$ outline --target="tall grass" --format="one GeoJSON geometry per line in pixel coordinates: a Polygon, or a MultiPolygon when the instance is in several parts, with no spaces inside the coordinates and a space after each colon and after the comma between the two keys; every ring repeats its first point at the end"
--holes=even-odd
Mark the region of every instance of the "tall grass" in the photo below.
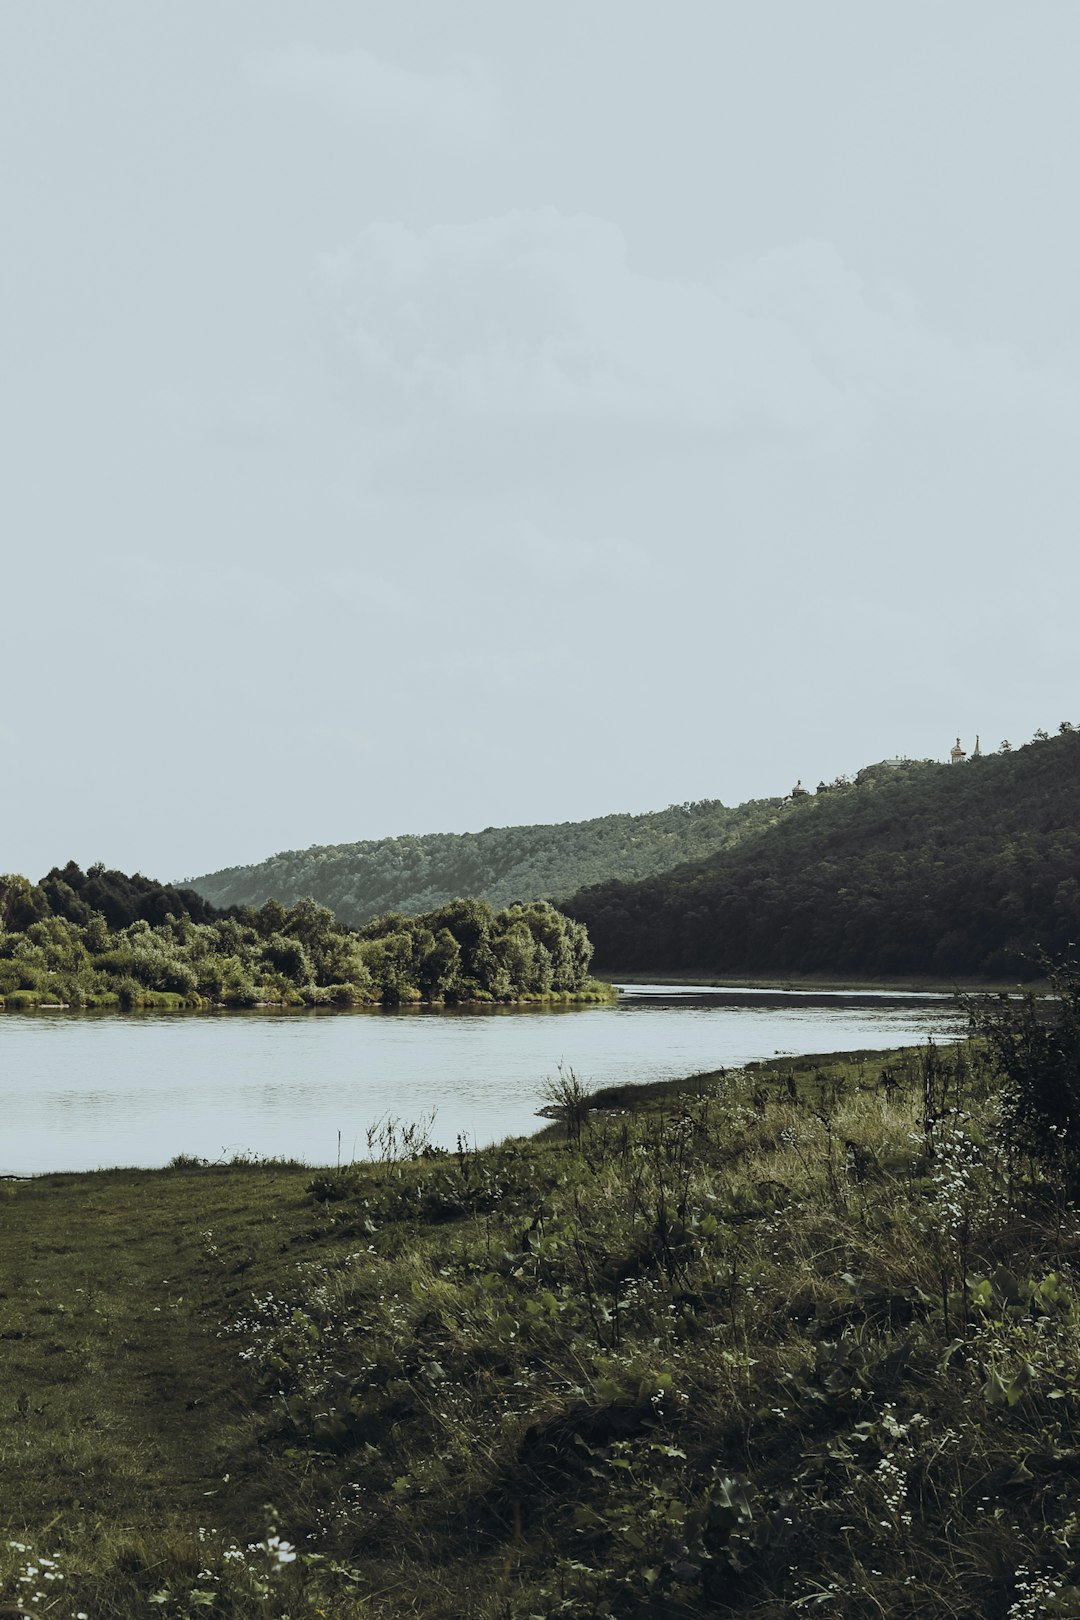
{"type": "Polygon", "coordinates": [[[981,1045],[769,1066],[590,1100],[575,1075],[557,1081],[559,1118],[541,1138],[442,1155],[394,1128],[377,1163],[312,1174],[285,1167],[182,1167],[166,1174],[50,1179],[23,1189],[5,1211],[10,1238],[39,1246],[1,1305],[23,1323],[48,1299],[57,1314],[16,1349],[26,1404],[13,1410],[1,1463],[14,1545],[0,1561],[5,1602],[23,1603],[26,1558],[54,1557],[65,1575],[63,1613],[478,1617],[738,1616],[1021,1616],[1080,1613],[1077,1419],[1080,1415],[1080,1226],[1044,1176],[1019,1174],[1002,1138],[996,1073],[981,1045]],[[95,1301],[66,1304],[55,1292],[77,1258],[95,1301]],[[49,1395],[48,1362],[66,1378],[49,1395]]]}

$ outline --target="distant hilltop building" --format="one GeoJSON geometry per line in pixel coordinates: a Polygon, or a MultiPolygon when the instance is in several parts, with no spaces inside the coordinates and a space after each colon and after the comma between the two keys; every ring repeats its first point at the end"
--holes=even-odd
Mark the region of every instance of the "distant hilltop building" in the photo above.
{"type": "MultiPolygon", "coordinates": [[[[872,784],[884,774],[917,766],[930,766],[936,762],[930,759],[917,761],[908,756],[893,756],[864,767],[854,775],[854,785],[872,784]]],[[[980,738],[977,733],[970,756],[958,736],[949,754],[950,764],[957,765],[969,760],[982,759],[980,738]]],[[[852,779],[846,776],[839,776],[830,783],[822,782],[818,784],[817,794],[825,793],[852,785],[852,779]]],[[[784,800],[788,803],[812,796],[812,790],[806,789],[800,778],[784,800]]],[[[1008,745],[1004,744],[1003,751],[1007,751],[1008,745]]]]}

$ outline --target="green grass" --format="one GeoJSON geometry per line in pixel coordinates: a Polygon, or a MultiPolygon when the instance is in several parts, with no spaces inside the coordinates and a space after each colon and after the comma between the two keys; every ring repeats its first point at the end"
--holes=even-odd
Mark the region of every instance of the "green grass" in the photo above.
{"type": "Polygon", "coordinates": [[[0,1548],[0,1613],[98,1617],[196,1614],[507,1620],[640,1616],[1022,1616],[1080,1613],[1076,1479],[1080,1472],[1080,1228],[1067,1201],[1005,1160],[997,1135],[994,1077],[977,1047],[781,1062],[665,1086],[615,1088],[587,1100],[571,1073],[552,1088],[561,1117],[536,1139],[404,1159],[424,1138],[392,1127],[373,1139],[381,1162],[320,1170],[282,1164],[188,1165],[8,1182],[0,1209],[0,1490],[8,1543],[0,1548]]]}

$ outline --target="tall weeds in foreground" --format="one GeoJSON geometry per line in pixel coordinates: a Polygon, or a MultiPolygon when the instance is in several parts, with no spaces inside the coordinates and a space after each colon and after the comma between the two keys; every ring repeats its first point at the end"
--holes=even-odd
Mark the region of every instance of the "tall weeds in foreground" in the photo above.
{"type": "Polygon", "coordinates": [[[294,1355],[276,1442],[336,1455],[353,1479],[338,1508],[339,1532],[378,1569],[406,1546],[413,1565],[439,1574],[434,1614],[912,1614],[1030,1613],[1031,1590],[1057,1591],[1058,1613],[1077,1603],[1072,1496],[1080,1316],[1070,1262],[1077,1231],[1041,1222],[1038,1189],[1011,1181],[992,1102],[994,1079],[981,1047],[910,1052],[871,1078],[852,1065],[752,1072],[642,1114],[592,1114],[577,1089],[562,1102],[561,1139],[484,1154],[486,1198],[466,1210],[453,1169],[422,1170],[387,1203],[364,1202],[375,1229],[370,1251],[323,1275],[332,1292],[312,1323],[318,1356],[294,1355]],[[338,1367],[335,1402],[328,1401],[326,1355],[338,1367]]]}
{"type": "MultiPolygon", "coordinates": [[[[986,1041],[865,1059],[773,1064],[642,1097],[638,1109],[596,1108],[572,1074],[563,1078],[562,1117],[545,1139],[404,1161],[395,1150],[333,1185],[316,1176],[303,1202],[282,1205],[258,1281],[238,1292],[207,1343],[207,1380],[233,1375],[248,1404],[230,1476],[255,1466],[276,1518],[241,1521],[227,1485],[212,1499],[193,1573],[174,1541],[160,1540],[152,1592],[112,1571],[108,1613],[254,1613],[602,1620],[610,1616],[988,1616],[991,1620],[1080,1613],[1080,1291],[1075,1270],[1080,1228],[1046,1161],[1019,1165],[999,1109],[997,1050],[986,1041]]],[[[96,1589],[89,1549],[59,1518],[66,1573],[88,1612],[96,1589]]],[[[25,1550],[10,1555],[6,1593],[17,1593],[25,1550]]]]}

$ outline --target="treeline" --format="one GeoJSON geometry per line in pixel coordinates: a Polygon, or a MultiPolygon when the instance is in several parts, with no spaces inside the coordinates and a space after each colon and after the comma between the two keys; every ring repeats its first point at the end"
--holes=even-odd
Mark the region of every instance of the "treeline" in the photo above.
{"type": "Polygon", "coordinates": [[[98,912],[112,929],[122,929],[139,920],[154,926],[163,925],[170,916],[186,915],[194,922],[210,921],[219,914],[217,909],[193,889],[164,884],[137,873],[132,876],[96,863],[84,873],[73,860],[62,869],[55,867],[35,886],[24,878],[11,876],[0,879],[5,886],[1,902],[3,925],[12,930],[22,930],[43,917],[56,916],[77,923],[86,923],[98,912]]]}
{"type": "MultiPolygon", "coordinates": [[[[600,998],[606,991],[588,978],[592,950],[586,929],[545,902],[511,906],[496,913],[484,900],[456,900],[418,917],[387,914],[354,931],[338,924],[329,910],[306,898],[287,908],[275,901],[223,916],[196,896],[195,914],[182,904],[155,923],[127,911],[117,927],[84,897],[92,876],[70,866],[34,885],[22,876],[0,877],[0,1001],[11,1010],[58,1004],[73,1007],[225,1007],[483,1002],[600,998]]],[[[135,877],[105,885],[120,909],[123,896],[151,911],[182,892],[135,877]]]]}
{"type": "Polygon", "coordinates": [[[956,765],[917,764],[894,769],[876,767],[791,804],[781,819],[729,851],[637,884],[610,882],[584,889],[563,905],[586,924],[604,968],[763,974],[793,973],[1030,977],[1039,953],[1059,954],[1080,938],[1080,735],[1066,722],[1057,736],[956,765]]]}
{"type": "Polygon", "coordinates": [[[217,906],[252,906],[273,897],[286,905],[306,895],[331,908],[341,920],[356,926],[385,911],[424,912],[466,893],[502,907],[516,900],[552,898],[607,879],[645,877],[727,847],[779,816],[782,800],[767,799],[729,808],[715,800],[691,802],[643,815],[616,814],[581,822],[486,829],[479,833],[405,836],[284,852],[258,864],[236,867],[190,879],[190,885],[217,906]]]}

